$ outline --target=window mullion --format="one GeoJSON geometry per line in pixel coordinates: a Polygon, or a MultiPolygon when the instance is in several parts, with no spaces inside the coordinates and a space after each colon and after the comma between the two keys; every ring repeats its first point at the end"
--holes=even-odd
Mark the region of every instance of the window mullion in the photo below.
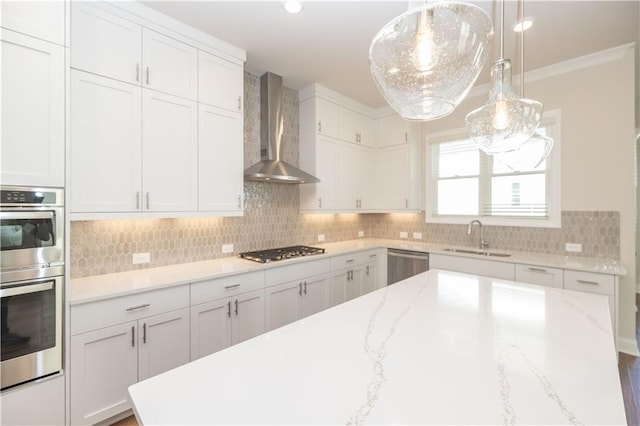
{"type": "Polygon", "coordinates": [[[493,166],[493,157],[480,152],[479,156],[480,166],[479,187],[478,208],[479,216],[485,216],[485,207],[491,203],[491,182],[493,166]]]}

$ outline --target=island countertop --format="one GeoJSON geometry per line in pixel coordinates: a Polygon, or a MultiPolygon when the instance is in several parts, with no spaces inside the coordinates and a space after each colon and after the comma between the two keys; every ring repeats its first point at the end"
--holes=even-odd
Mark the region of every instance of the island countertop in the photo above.
{"type": "Polygon", "coordinates": [[[431,270],[257,337],[131,386],[128,390],[139,422],[146,424],[627,424],[606,297],[598,295],[449,272],[431,270]]]}

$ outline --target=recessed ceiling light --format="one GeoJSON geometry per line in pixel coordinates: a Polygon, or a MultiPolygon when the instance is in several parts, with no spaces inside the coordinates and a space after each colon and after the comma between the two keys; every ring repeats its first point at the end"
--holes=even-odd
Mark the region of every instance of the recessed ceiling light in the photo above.
{"type": "Polygon", "coordinates": [[[302,3],[299,1],[295,1],[291,0],[289,1],[285,1],[283,6],[284,8],[288,13],[295,14],[299,13],[302,9],[302,3]]]}
{"type": "Polygon", "coordinates": [[[530,28],[531,28],[534,22],[534,17],[526,17],[522,19],[524,20],[519,20],[514,23],[511,29],[515,32],[521,32],[525,31],[530,28]]]}

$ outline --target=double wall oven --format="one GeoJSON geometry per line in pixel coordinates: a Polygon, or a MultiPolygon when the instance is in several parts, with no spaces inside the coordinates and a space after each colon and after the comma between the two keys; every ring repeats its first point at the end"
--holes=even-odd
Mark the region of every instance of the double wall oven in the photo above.
{"type": "Polygon", "coordinates": [[[0,284],[1,314],[0,318],[1,338],[0,346],[1,356],[0,388],[4,389],[58,373],[62,370],[64,269],[64,194],[62,189],[52,188],[32,188],[1,186],[0,191],[0,284]]]}

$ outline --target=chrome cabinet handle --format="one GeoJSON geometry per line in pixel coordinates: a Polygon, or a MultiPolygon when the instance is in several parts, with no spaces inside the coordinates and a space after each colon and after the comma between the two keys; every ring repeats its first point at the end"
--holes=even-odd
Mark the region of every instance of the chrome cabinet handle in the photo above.
{"type": "Polygon", "coordinates": [[[322,131],[322,122],[320,121],[318,121],[318,132],[321,133],[322,131]]]}
{"type": "Polygon", "coordinates": [[[299,289],[298,293],[299,293],[300,296],[302,296],[302,283],[299,283],[298,285],[299,289]]]}
{"type": "Polygon", "coordinates": [[[305,281],[304,284],[304,293],[306,296],[307,292],[307,281],[305,281]]]}
{"type": "Polygon", "coordinates": [[[236,288],[241,286],[241,284],[237,283],[238,284],[228,285],[223,288],[225,289],[231,289],[236,288]]]}
{"type": "Polygon", "coordinates": [[[595,285],[599,285],[600,283],[592,281],[581,280],[577,280],[578,283],[582,284],[595,285]]]}
{"type": "Polygon", "coordinates": [[[131,328],[131,346],[134,347],[135,347],[135,328],[133,325],[131,328]]]}
{"type": "Polygon", "coordinates": [[[140,193],[138,190],[136,193],[136,210],[139,210],[140,208],[140,193]]]}
{"type": "Polygon", "coordinates": [[[546,273],[548,271],[545,269],[541,268],[529,267],[528,270],[534,272],[546,273]]]}
{"type": "Polygon", "coordinates": [[[228,310],[227,308],[227,315],[230,319],[231,315],[231,301],[228,301],[227,306],[228,310]]]}
{"type": "Polygon", "coordinates": [[[242,208],[241,197],[242,196],[238,196],[238,208],[240,209],[242,208]]]}
{"type": "Polygon", "coordinates": [[[369,276],[369,267],[367,264],[366,269],[366,275],[369,276]]]}
{"type": "Polygon", "coordinates": [[[238,299],[236,299],[235,302],[235,315],[238,316],[238,299]]]}
{"type": "Polygon", "coordinates": [[[139,82],[140,80],[140,65],[138,62],[136,65],[136,82],[139,82]]]}
{"type": "Polygon", "coordinates": [[[241,108],[241,96],[239,96],[238,99],[238,107],[237,107],[240,112],[241,108]]]}
{"type": "Polygon", "coordinates": [[[150,303],[144,303],[146,304],[142,304],[134,306],[127,308],[126,307],[126,311],[132,311],[148,307],[150,306],[150,303]]]}
{"type": "Polygon", "coordinates": [[[377,254],[370,254],[369,257],[372,258],[377,257],[377,254]]]}
{"type": "Polygon", "coordinates": [[[149,85],[150,83],[150,73],[149,66],[147,66],[146,69],[146,84],[149,85]]]}
{"type": "Polygon", "coordinates": [[[321,208],[322,208],[322,198],[319,198],[318,201],[318,207],[321,208]]]}
{"type": "Polygon", "coordinates": [[[409,141],[408,140],[408,132],[405,132],[405,142],[409,141]]]}
{"type": "Polygon", "coordinates": [[[408,208],[408,200],[406,197],[405,202],[405,208],[408,208]]]}
{"type": "Polygon", "coordinates": [[[146,192],[146,209],[149,210],[150,208],[150,193],[148,192],[146,192]]]}
{"type": "Polygon", "coordinates": [[[146,338],[147,332],[146,333],[147,326],[146,328],[146,323],[143,323],[143,343],[146,344],[147,336],[146,338]]]}

